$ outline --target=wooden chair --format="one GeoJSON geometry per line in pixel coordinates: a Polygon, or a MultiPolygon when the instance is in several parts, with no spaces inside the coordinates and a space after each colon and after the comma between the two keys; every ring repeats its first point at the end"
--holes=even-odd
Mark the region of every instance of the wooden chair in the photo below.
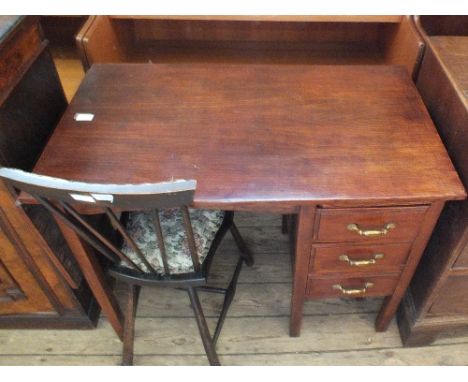
{"type": "Polygon", "coordinates": [[[75,182],[28,173],[16,169],[0,168],[0,175],[9,186],[29,194],[68,227],[74,230],[81,239],[110,261],[109,274],[128,285],[128,297],[125,307],[125,315],[122,365],[133,365],[134,326],[140,286],[171,287],[187,291],[206,353],[211,365],[220,365],[215,347],[229,307],[233,299],[242,264],[253,265],[253,259],[233,221],[233,212],[198,210],[189,210],[188,206],[192,203],[196,184],[193,179],[151,184],[125,185],[109,185],[75,182]],[[217,247],[228,230],[230,230],[240,250],[240,255],[231,280],[227,289],[207,286],[207,282],[210,266],[217,247]],[[198,296],[199,290],[225,294],[224,301],[214,334],[210,334],[198,296]],[[89,216],[82,213],[90,207],[107,217],[112,235],[90,222],[89,216]]]}

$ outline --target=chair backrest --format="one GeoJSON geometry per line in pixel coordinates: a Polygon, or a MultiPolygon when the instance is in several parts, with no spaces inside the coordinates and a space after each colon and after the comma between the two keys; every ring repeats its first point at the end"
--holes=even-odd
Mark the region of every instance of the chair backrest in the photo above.
{"type": "Polygon", "coordinates": [[[191,222],[188,207],[192,203],[196,186],[196,180],[176,180],[167,182],[138,184],[133,185],[97,184],[71,181],[25,172],[21,170],[2,167],[0,171],[0,176],[8,186],[27,193],[48,210],[58,219],[76,232],[78,236],[107,258],[117,265],[124,261],[136,274],[159,274],[148,261],[121,221],[116,211],[150,211],[164,268],[165,274],[170,275],[164,237],[159,214],[159,209],[180,209],[183,217],[183,223],[194,271],[200,272],[200,264],[191,222]],[[115,241],[105,235],[103,231],[89,223],[86,218],[79,210],[78,205],[88,205],[93,207],[93,211],[100,210],[105,214],[126,243],[136,254],[146,270],[124,253],[115,241]]]}

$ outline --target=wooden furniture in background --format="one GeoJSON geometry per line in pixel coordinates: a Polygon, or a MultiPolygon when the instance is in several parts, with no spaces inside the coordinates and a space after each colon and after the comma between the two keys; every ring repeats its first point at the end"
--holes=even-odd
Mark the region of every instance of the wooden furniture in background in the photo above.
{"type": "MultiPolygon", "coordinates": [[[[82,276],[57,228],[42,208],[17,209],[14,196],[0,182],[0,327],[54,327],[81,328],[94,326],[98,310],[87,285],[83,282],[82,276]]],[[[33,167],[44,146],[67,105],[55,68],[47,48],[47,43],[43,38],[37,17],[0,16],[0,165],[29,170],[33,167]]]]}
{"type": "MultiPolygon", "coordinates": [[[[409,289],[399,311],[399,325],[403,343],[408,346],[423,345],[430,343],[441,333],[450,333],[454,328],[468,328],[468,201],[447,203],[409,289]]],[[[464,185],[468,188],[468,16],[421,16],[417,21],[426,39],[427,45],[417,82],[417,87],[424,101],[464,185]]]]}
{"type": "Polygon", "coordinates": [[[40,16],[40,24],[44,33],[44,37],[49,41],[49,49],[53,59],[67,99],[70,102],[79,85],[84,75],[84,71],[75,42],[75,37],[89,16],[74,16],[70,15],[64,16],[48,16],[40,16]]]}
{"type": "Polygon", "coordinates": [[[423,42],[410,17],[404,16],[90,16],[77,36],[77,42],[85,69],[95,63],[140,62],[167,63],[174,62],[271,63],[280,64],[393,64],[404,65],[412,76],[417,72],[423,48],[423,42]]]}
{"type": "MultiPolygon", "coordinates": [[[[304,300],[340,296],[387,296],[376,322],[377,331],[385,330],[393,316],[411,278],[445,201],[465,198],[465,192],[412,82],[405,69],[398,66],[328,66],[189,63],[185,64],[96,64],[91,67],[34,169],[35,173],[73,180],[116,184],[166,181],[174,178],[194,179],[198,182],[193,204],[194,208],[265,211],[298,215],[290,333],[299,336],[304,300]],[[92,113],[93,121],[76,122],[76,113],[92,113]],[[343,264],[346,268],[327,268],[327,262],[343,264]],[[357,261],[368,261],[367,267],[354,267],[357,261]],[[350,261],[341,261],[342,255],[346,255],[350,261]]],[[[100,278],[101,270],[89,266],[85,274],[110,322],[119,334],[122,330],[121,316],[112,308],[115,303],[100,278]]],[[[74,251],[87,251],[70,233],[66,238],[74,251]]]]}

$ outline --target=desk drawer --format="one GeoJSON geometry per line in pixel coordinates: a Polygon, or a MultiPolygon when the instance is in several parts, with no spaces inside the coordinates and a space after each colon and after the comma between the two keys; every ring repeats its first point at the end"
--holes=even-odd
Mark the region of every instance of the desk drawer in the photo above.
{"type": "Polygon", "coordinates": [[[413,207],[358,208],[344,209],[321,209],[319,213],[319,223],[315,240],[321,242],[346,242],[393,241],[408,242],[413,240],[417,234],[424,215],[428,207],[426,206],[417,206],[413,207]]]}
{"type": "Polygon", "coordinates": [[[307,286],[307,297],[312,298],[324,298],[347,297],[374,297],[391,295],[395,288],[399,279],[399,275],[394,276],[374,276],[364,277],[342,278],[320,278],[310,277],[307,286]]]}
{"type": "Polygon", "coordinates": [[[372,272],[399,273],[404,265],[410,249],[410,243],[403,243],[399,244],[367,244],[353,245],[349,244],[337,245],[314,245],[311,256],[311,260],[309,264],[309,272],[315,274],[340,273],[344,272],[349,273],[367,273],[372,272]]]}

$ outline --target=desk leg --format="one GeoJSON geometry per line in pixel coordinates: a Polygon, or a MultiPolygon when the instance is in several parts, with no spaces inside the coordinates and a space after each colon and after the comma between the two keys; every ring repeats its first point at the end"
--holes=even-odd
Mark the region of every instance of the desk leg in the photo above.
{"type": "Polygon", "coordinates": [[[419,234],[412,246],[407,262],[394,293],[386,298],[376,320],[375,325],[376,331],[381,332],[385,331],[396,313],[398,307],[408,287],[416,269],[420,259],[428,242],[439,216],[444,206],[444,202],[434,202],[429,208],[425,215],[419,234]]]}
{"type": "Polygon", "coordinates": [[[58,218],[56,221],[75,258],[79,265],[82,272],[102,310],[108,319],[110,323],[121,340],[123,340],[123,324],[124,320],[123,315],[116,299],[105,276],[101,266],[94,255],[89,253],[89,248],[83,243],[75,232],[64,224],[58,218]]]}
{"type": "Polygon", "coordinates": [[[306,289],[308,270],[309,256],[310,258],[315,212],[315,206],[308,206],[300,208],[297,225],[295,252],[293,275],[293,285],[291,305],[290,326],[290,337],[298,337],[300,334],[306,289]]]}

